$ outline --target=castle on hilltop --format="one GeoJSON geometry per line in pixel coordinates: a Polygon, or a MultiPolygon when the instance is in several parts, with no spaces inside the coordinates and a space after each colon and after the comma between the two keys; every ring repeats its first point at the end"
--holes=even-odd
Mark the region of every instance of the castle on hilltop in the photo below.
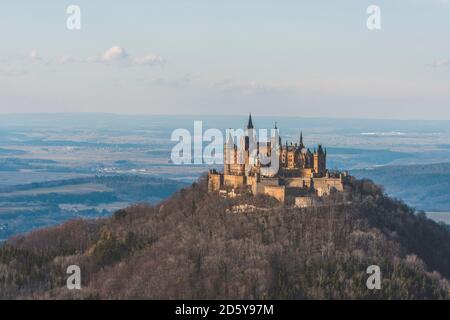
{"type": "Polygon", "coordinates": [[[340,173],[331,173],[326,166],[327,151],[320,145],[312,151],[304,145],[302,132],[297,143],[286,143],[282,145],[276,123],[270,141],[262,143],[257,141],[251,115],[249,115],[247,127],[239,141],[239,147],[235,142],[230,132],[224,144],[224,167],[223,174],[211,169],[208,176],[208,192],[216,192],[228,196],[236,195],[242,189],[250,190],[253,195],[264,194],[271,196],[282,202],[290,202],[302,207],[311,205],[314,200],[335,191],[344,191],[343,180],[345,175],[340,173]]]}

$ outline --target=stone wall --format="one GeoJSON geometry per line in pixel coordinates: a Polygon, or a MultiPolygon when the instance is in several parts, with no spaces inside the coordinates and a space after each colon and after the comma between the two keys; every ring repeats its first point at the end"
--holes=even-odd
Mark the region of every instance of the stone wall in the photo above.
{"type": "Polygon", "coordinates": [[[309,188],[311,184],[311,178],[304,178],[299,177],[295,178],[284,178],[282,183],[288,187],[294,187],[301,188],[305,187],[309,188]]]}
{"type": "Polygon", "coordinates": [[[208,191],[211,192],[219,191],[221,187],[222,183],[222,174],[216,173],[209,173],[208,178],[208,191]]]}
{"type": "Polygon", "coordinates": [[[234,188],[238,188],[244,185],[245,183],[245,176],[227,175],[223,175],[223,184],[224,186],[228,186],[234,188]]]}
{"type": "Polygon", "coordinates": [[[344,190],[343,182],[342,182],[341,178],[329,178],[323,177],[325,178],[313,178],[313,184],[314,188],[317,192],[318,196],[322,196],[330,194],[331,190],[334,189],[341,192],[344,190]]]}
{"type": "Polygon", "coordinates": [[[285,187],[283,186],[264,186],[264,194],[271,196],[277,199],[278,201],[283,202],[285,201],[285,187]]]}

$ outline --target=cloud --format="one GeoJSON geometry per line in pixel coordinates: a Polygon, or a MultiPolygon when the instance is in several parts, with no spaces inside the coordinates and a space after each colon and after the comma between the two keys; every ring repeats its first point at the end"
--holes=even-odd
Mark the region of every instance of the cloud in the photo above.
{"type": "Polygon", "coordinates": [[[122,48],[118,46],[114,46],[105,51],[105,52],[100,59],[103,62],[109,63],[114,62],[123,62],[128,60],[128,55],[126,51],[122,48]]]}
{"type": "MultiPolygon", "coordinates": [[[[28,54],[21,56],[21,59],[32,63],[39,62],[49,66],[60,65],[64,65],[74,63],[95,63],[111,65],[118,65],[130,67],[137,66],[162,66],[166,64],[166,61],[161,55],[149,54],[143,56],[131,57],[123,47],[116,45],[104,51],[101,55],[88,57],[89,58],[78,58],[69,54],[51,59],[46,58],[41,56],[37,49],[33,49],[28,52],[28,54]]],[[[4,75],[7,72],[3,72],[4,75]]]]}
{"type": "Polygon", "coordinates": [[[108,63],[107,64],[119,63],[123,63],[128,62],[129,58],[127,52],[122,47],[118,46],[113,46],[105,51],[101,56],[97,57],[91,57],[87,59],[87,62],[108,63]]]}
{"type": "Polygon", "coordinates": [[[167,62],[163,57],[156,55],[149,54],[141,57],[136,57],[134,58],[129,55],[125,49],[119,46],[113,46],[105,51],[101,56],[97,57],[91,57],[87,59],[87,62],[92,62],[110,64],[115,64],[133,66],[159,66],[163,65],[167,62]]]}

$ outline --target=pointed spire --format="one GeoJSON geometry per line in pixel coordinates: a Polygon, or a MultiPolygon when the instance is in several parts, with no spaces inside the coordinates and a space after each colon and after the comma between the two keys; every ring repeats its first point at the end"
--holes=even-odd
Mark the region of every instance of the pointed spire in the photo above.
{"type": "Polygon", "coordinates": [[[272,142],[274,143],[278,143],[278,142],[281,138],[280,139],[279,134],[277,126],[277,122],[275,122],[275,124],[274,128],[272,132],[273,133],[272,138],[272,142]]]}
{"type": "Polygon", "coordinates": [[[319,144],[318,147],[318,153],[323,153],[323,148],[321,144],[319,144]]]}
{"type": "Polygon", "coordinates": [[[233,146],[234,143],[233,138],[231,134],[231,129],[228,130],[228,135],[227,144],[229,147],[233,146]]]}
{"type": "Polygon", "coordinates": [[[253,126],[251,113],[249,113],[249,118],[248,122],[247,129],[254,129],[254,126],[253,126]]]}
{"type": "Polygon", "coordinates": [[[303,144],[303,131],[300,131],[300,143],[299,148],[302,149],[306,146],[303,144]]]}

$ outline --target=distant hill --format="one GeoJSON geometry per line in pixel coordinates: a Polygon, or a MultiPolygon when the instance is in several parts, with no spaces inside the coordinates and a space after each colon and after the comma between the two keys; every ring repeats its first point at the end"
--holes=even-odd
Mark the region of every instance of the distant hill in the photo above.
{"type": "Polygon", "coordinates": [[[10,156],[23,155],[27,153],[26,151],[20,150],[8,149],[0,148],[0,156],[10,156]]]}
{"type": "Polygon", "coordinates": [[[378,165],[386,165],[394,161],[398,161],[415,156],[413,154],[405,152],[400,152],[378,149],[363,149],[339,147],[327,147],[328,154],[327,159],[329,168],[361,168],[372,167],[378,165]]]}
{"type": "Polygon", "coordinates": [[[389,195],[403,200],[409,205],[421,210],[432,211],[441,211],[450,212],[450,163],[439,163],[437,164],[397,166],[385,166],[372,169],[358,170],[352,170],[351,174],[361,178],[368,178],[383,186],[389,195]]]}
{"type": "Polygon", "coordinates": [[[167,200],[155,206],[138,205],[117,211],[112,217],[99,220],[74,220],[57,227],[36,231],[24,236],[11,239],[0,248],[0,298],[14,299],[18,298],[163,299],[448,299],[450,287],[450,232],[446,227],[427,219],[423,214],[415,215],[414,211],[401,202],[385,196],[380,188],[368,180],[351,179],[344,193],[337,193],[326,198],[324,206],[301,209],[284,206],[267,197],[253,197],[246,195],[233,199],[226,199],[206,192],[206,185],[203,179],[189,187],[180,190],[167,200]],[[80,265],[82,272],[82,290],[70,291],[65,288],[67,265],[80,265]],[[368,290],[366,286],[366,268],[371,265],[379,265],[382,272],[381,290],[368,290]],[[251,212],[233,213],[228,210],[238,204],[250,204],[257,208],[251,212]]]}
{"type": "Polygon", "coordinates": [[[134,203],[147,203],[154,204],[168,197],[178,190],[188,185],[184,182],[144,175],[110,174],[112,175],[100,175],[60,180],[30,183],[21,185],[5,186],[0,186],[0,240],[38,228],[47,227],[61,223],[76,217],[91,218],[109,216],[115,211],[134,203]]]}

